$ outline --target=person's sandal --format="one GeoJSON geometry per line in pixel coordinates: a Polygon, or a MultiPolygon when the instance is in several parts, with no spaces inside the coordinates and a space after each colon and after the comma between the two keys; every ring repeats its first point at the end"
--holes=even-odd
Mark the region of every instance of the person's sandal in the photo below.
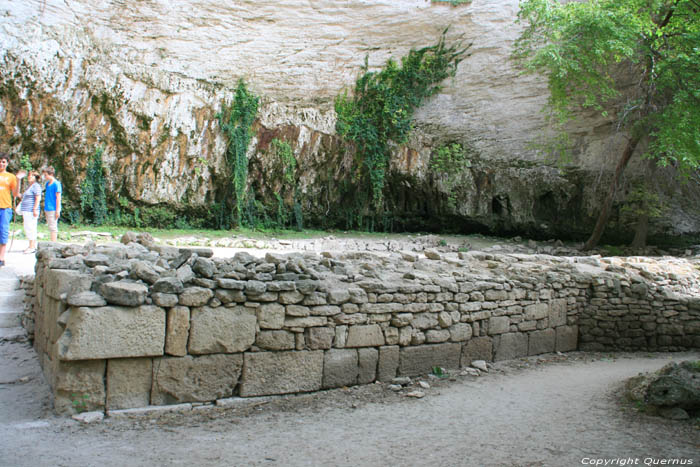
{"type": "Polygon", "coordinates": [[[23,251],[23,254],[31,254],[36,252],[36,249],[28,248],[23,251]]]}

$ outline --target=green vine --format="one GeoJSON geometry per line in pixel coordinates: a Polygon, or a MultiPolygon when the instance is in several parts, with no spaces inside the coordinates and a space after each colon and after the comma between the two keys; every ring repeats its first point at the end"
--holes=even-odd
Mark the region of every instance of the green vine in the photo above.
{"type": "Polygon", "coordinates": [[[283,179],[285,183],[293,184],[295,180],[295,173],[297,165],[297,162],[294,156],[292,148],[290,144],[276,138],[271,141],[273,151],[277,156],[282,164],[283,170],[283,179]]]}
{"type": "Polygon", "coordinates": [[[226,157],[228,173],[231,186],[226,188],[226,200],[231,199],[230,193],[235,196],[235,206],[233,206],[233,214],[236,224],[241,225],[243,211],[246,204],[246,193],[248,169],[247,149],[252,136],[251,130],[258,111],[259,97],[248,91],[244,81],[240,79],[235,93],[234,102],[230,105],[222,104],[222,111],[217,115],[222,129],[227,137],[226,157]],[[229,191],[233,187],[233,194],[229,191]]]}
{"type": "Polygon", "coordinates": [[[452,143],[438,147],[436,151],[432,154],[429,164],[431,171],[441,174],[452,174],[460,172],[465,168],[471,167],[471,162],[467,157],[467,150],[459,143],[452,143]]]}
{"type": "Polygon", "coordinates": [[[80,183],[80,208],[83,218],[95,225],[102,225],[107,220],[108,214],[105,186],[106,185],[102,160],[102,155],[104,151],[104,147],[98,147],[88,163],[84,180],[80,183]]]}
{"type": "Polygon", "coordinates": [[[448,77],[453,76],[468,47],[462,47],[461,42],[447,46],[445,29],[437,44],[417,50],[411,49],[407,55],[401,58],[400,65],[393,59],[388,60],[384,68],[378,72],[369,72],[367,57],[361,75],[357,80],[352,97],[346,91],[335,99],[335,107],[338,117],[336,129],[340,136],[356,145],[356,170],[354,178],[361,183],[368,185],[374,210],[378,213],[382,211],[385,176],[391,155],[390,142],[401,145],[405,143],[412,128],[411,120],[414,111],[424,100],[441,90],[440,83],[448,77]]]}

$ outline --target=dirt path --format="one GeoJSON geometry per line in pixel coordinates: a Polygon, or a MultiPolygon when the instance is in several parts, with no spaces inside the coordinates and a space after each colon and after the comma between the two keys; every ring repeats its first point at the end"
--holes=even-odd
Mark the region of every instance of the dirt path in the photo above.
{"type": "Polygon", "coordinates": [[[646,458],[692,460],[695,466],[700,462],[700,430],[690,422],[672,422],[640,414],[619,404],[616,392],[623,380],[640,372],[658,369],[672,359],[700,358],[700,354],[610,355],[576,353],[503,362],[483,377],[457,376],[451,380],[423,379],[432,385],[421,400],[404,397],[412,387],[397,394],[380,384],[296,396],[254,399],[234,407],[205,409],[182,414],[160,414],[127,419],[108,418],[90,426],[49,414],[48,393],[32,350],[26,343],[2,342],[0,346],[0,466],[244,466],[376,466],[393,465],[486,466],[554,466],[581,465],[582,459],[636,458],[641,466],[646,458]]]}

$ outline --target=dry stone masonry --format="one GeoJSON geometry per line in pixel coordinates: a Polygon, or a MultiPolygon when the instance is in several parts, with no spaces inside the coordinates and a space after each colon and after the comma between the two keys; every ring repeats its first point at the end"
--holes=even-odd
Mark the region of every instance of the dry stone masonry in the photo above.
{"type": "Polygon", "coordinates": [[[476,360],[491,361],[574,349],[677,350],[700,347],[700,272],[686,259],[600,258],[473,252],[443,253],[433,250],[417,253],[269,253],[262,259],[241,251],[232,258],[214,258],[210,249],[161,246],[146,234],[126,234],[121,244],[84,246],[43,244],[37,256],[36,272],[27,327],[34,330],[34,344],[54,395],[55,409],[62,413],[85,410],[111,411],[155,405],[219,403],[234,396],[246,397],[314,391],[428,373],[433,367],[458,368],[476,360]]]}

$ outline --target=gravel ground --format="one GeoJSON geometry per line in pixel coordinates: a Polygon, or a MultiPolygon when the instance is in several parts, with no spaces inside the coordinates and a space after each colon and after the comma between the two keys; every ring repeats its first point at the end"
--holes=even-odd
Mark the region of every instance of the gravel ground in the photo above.
{"type": "Polygon", "coordinates": [[[34,353],[27,343],[4,341],[0,345],[0,466],[242,466],[383,466],[387,465],[488,466],[557,466],[580,465],[600,459],[637,459],[637,465],[671,458],[697,465],[700,461],[700,426],[697,421],[670,421],[644,414],[623,402],[620,396],[623,380],[642,372],[655,370],[672,360],[699,359],[700,353],[653,354],[601,354],[576,352],[564,355],[550,355],[497,363],[488,374],[478,377],[455,374],[447,379],[417,378],[397,394],[381,383],[301,395],[250,399],[228,407],[209,407],[185,413],[150,414],[127,418],[108,417],[102,422],[87,424],[51,415],[48,391],[34,353]],[[419,389],[426,396],[418,399],[405,396],[419,389]],[[426,390],[418,386],[420,380],[431,385],[426,390]]]}

